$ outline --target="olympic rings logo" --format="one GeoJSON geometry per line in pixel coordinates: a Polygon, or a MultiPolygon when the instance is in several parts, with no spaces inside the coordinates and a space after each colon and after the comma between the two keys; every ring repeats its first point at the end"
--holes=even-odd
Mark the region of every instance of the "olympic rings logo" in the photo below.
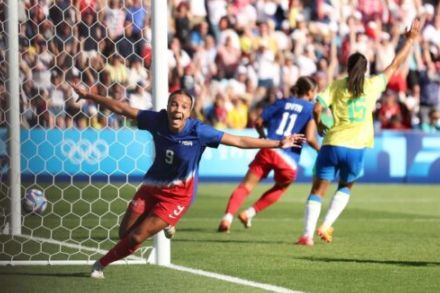
{"type": "Polygon", "coordinates": [[[80,164],[85,161],[90,164],[96,164],[109,155],[109,147],[107,143],[103,140],[99,139],[97,141],[93,142],[86,140],[81,140],[77,142],[70,139],[65,140],[61,146],[61,151],[63,155],[75,164],[80,164]]]}

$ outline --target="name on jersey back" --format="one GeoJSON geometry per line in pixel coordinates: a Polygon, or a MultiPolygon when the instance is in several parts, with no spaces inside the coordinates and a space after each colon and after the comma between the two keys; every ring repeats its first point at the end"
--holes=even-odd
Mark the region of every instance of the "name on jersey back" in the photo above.
{"type": "Polygon", "coordinates": [[[285,106],[285,110],[290,110],[298,112],[301,112],[303,108],[303,106],[299,104],[293,103],[286,103],[285,106]]]}

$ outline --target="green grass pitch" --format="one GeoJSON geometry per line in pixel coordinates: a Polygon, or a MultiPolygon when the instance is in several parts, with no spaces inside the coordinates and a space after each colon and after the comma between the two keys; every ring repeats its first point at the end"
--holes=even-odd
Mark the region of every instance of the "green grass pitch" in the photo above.
{"type": "MultiPolygon", "coordinates": [[[[177,233],[172,242],[172,263],[178,265],[219,273],[296,290],[310,292],[440,292],[440,237],[440,185],[356,185],[351,201],[335,226],[334,242],[330,244],[321,243],[315,236],[315,247],[301,247],[293,244],[302,231],[304,204],[310,184],[293,184],[278,203],[256,216],[251,229],[244,229],[238,220],[233,221],[231,234],[218,234],[216,230],[225,208],[229,195],[236,184],[200,184],[196,201],[177,227],[177,233]]],[[[0,267],[0,292],[235,292],[262,292],[262,290],[151,265],[109,266],[105,272],[106,280],[93,280],[89,278],[89,266],[46,266],[0,267]]],[[[248,207],[268,185],[263,183],[250,196],[243,207],[248,207]]],[[[323,205],[323,213],[327,210],[330,194],[328,194],[323,205]]],[[[91,188],[89,197],[93,198],[97,189],[91,188]]]]}

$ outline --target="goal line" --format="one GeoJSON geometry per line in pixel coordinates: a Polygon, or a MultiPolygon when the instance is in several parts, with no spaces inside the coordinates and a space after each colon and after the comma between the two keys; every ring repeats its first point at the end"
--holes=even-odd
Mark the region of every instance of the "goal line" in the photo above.
{"type": "MultiPolygon", "coordinates": [[[[13,265],[81,265],[91,265],[96,261],[94,260],[34,260],[14,260],[12,259],[8,261],[0,261],[0,266],[13,265]]],[[[15,235],[11,238],[21,238],[36,241],[36,242],[52,244],[57,245],[68,248],[76,249],[79,251],[84,251],[96,253],[103,254],[107,253],[107,250],[100,249],[81,245],[79,244],[69,243],[52,239],[44,238],[21,234],[23,235],[15,235]]],[[[140,249],[140,256],[131,255],[122,260],[117,261],[111,264],[148,264],[153,263],[152,259],[154,252],[154,246],[147,246],[140,249]],[[149,252],[148,259],[146,256],[149,252]]],[[[1,236],[6,234],[0,234],[1,236]]]]}

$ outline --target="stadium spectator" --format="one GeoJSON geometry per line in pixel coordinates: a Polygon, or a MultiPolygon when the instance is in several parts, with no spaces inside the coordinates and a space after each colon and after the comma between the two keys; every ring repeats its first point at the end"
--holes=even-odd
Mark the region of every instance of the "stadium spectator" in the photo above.
{"type": "Polygon", "coordinates": [[[107,30],[107,34],[110,40],[114,41],[124,33],[124,24],[126,17],[125,13],[121,6],[121,0],[109,0],[109,5],[104,7],[104,23],[107,30]]]}
{"type": "Polygon", "coordinates": [[[380,107],[378,111],[378,118],[381,124],[381,129],[392,129],[397,130],[408,129],[411,123],[408,109],[406,108],[405,104],[399,102],[397,93],[395,91],[388,89],[383,96],[383,99],[380,107]]]}
{"type": "Polygon", "coordinates": [[[142,0],[132,0],[130,1],[126,1],[127,12],[126,19],[130,21],[133,26],[132,30],[133,30],[134,37],[138,40],[142,38],[142,32],[149,22],[149,18],[148,11],[146,6],[142,0]]]}
{"type": "Polygon", "coordinates": [[[159,112],[151,111],[143,111],[133,108],[127,104],[117,100],[102,96],[91,94],[85,89],[75,85],[71,85],[80,97],[96,102],[113,112],[126,117],[137,122],[139,129],[147,130],[152,134],[156,152],[154,162],[144,177],[143,184],[137,192],[126,212],[121,223],[119,232],[120,240],[110,251],[92,266],[91,278],[104,278],[103,269],[108,265],[133,253],[141,246],[143,241],[171,225],[175,226],[190,206],[196,187],[199,161],[203,152],[206,147],[217,147],[221,144],[243,148],[287,148],[296,146],[304,140],[301,135],[282,136],[280,140],[262,139],[231,135],[220,131],[189,117],[194,103],[192,96],[182,90],[174,92],[169,96],[167,109],[159,112]]]}
{"type": "Polygon", "coordinates": [[[421,128],[423,132],[428,133],[440,133],[440,111],[436,109],[433,108],[429,113],[429,121],[424,123],[423,123],[421,128]]]}
{"type": "MultiPolygon", "coordinates": [[[[424,78],[424,70],[430,67],[435,68],[440,60],[440,49],[435,32],[438,28],[438,8],[431,5],[434,1],[389,1],[387,6],[382,5],[383,11],[379,12],[376,7],[377,1],[317,1],[318,7],[308,5],[309,1],[297,0],[276,2],[272,1],[237,1],[213,0],[208,1],[193,0],[189,1],[171,1],[169,5],[169,23],[175,23],[179,4],[185,11],[185,25],[169,30],[170,48],[175,46],[175,40],[189,32],[187,43],[178,45],[186,47],[178,49],[181,64],[176,64],[176,57],[170,53],[170,91],[180,87],[185,68],[192,62],[197,95],[203,92],[203,109],[213,108],[218,83],[234,83],[239,76],[238,69],[242,64],[247,69],[249,105],[251,110],[259,103],[264,95],[273,90],[287,96],[289,87],[285,78],[285,64],[289,62],[299,70],[299,74],[310,74],[319,79],[320,87],[325,87],[330,81],[343,75],[349,54],[363,51],[370,63],[369,71],[372,75],[381,72],[401,45],[400,36],[412,17],[417,13],[426,20],[420,42],[420,48],[414,47],[414,58],[390,81],[391,87],[399,92],[399,100],[410,107],[412,118],[412,128],[419,129],[422,121],[428,121],[428,115],[431,105],[426,104],[427,91],[434,82],[424,78]],[[222,81],[223,76],[213,59],[228,37],[232,39],[232,43],[239,57],[238,65],[228,73],[228,81],[222,81]],[[262,39],[272,55],[268,62],[260,52],[262,39]],[[430,65],[425,52],[429,53],[431,61],[434,65],[430,65]],[[268,71],[261,71],[261,65],[267,65],[268,71]],[[293,52],[293,59],[287,58],[293,52]],[[259,78],[261,86],[256,86],[259,78]],[[421,91],[419,100],[416,94],[421,91]]],[[[138,55],[144,59],[143,67],[148,71],[151,64],[151,49],[150,0],[109,1],[79,0],[26,1],[20,2],[24,8],[20,10],[20,51],[21,57],[20,72],[23,79],[35,80],[33,87],[46,88],[50,85],[50,73],[56,68],[66,74],[75,66],[83,73],[90,66],[96,82],[106,64],[110,63],[115,52],[128,58],[131,65],[131,56],[138,55]],[[43,71],[36,50],[43,50],[46,59],[53,59],[43,71]],[[39,44],[40,40],[46,42],[46,48],[39,44]],[[80,63],[85,64],[80,67],[75,63],[84,58],[80,63]],[[125,29],[124,23],[132,25],[125,29]]],[[[90,83],[90,74],[81,74],[82,82],[90,83]]],[[[4,47],[6,34],[2,34],[0,40],[4,47]]],[[[127,78],[131,80],[145,80],[140,76],[127,78]]],[[[134,88],[136,82],[129,81],[129,89],[134,88]]],[[[49,125],[43,118],[40,126],[49,125]]],[[[23,100],[22,108],[28,107],[23,100]]]]}
{"type": "Polygon", "coordinates": [[[176,8],[176,12],[174,18],[174,24],[176,31],[175,36],[179,40],[181,45],[186,51],[191,52],[190,33],[191,35],[192,25],[189,16],[189,10],[188,3],[184,1],[181,1],[176,8]]]}
{"type": "MultiPolygon", "coordinates": [[[[218,227],[218,232],[229,232],[235,214],[260,180],[266,177],[270,171],[274,170],[274,176],[275,184],[247,209],[241,212],[238,217],[246,229],[250,228],[253,217],[276,202],[284,193],[290,184],[295,181],[298,163],[302,148],[293,148],[289,149],[281,150],[264,149],[259,151],[256,155],[254,160],[250,164],[247,173],[242,181],[232,193],[229,199],[225,213],[218,227]]],[[[316,140],[316,125],[313,119],[312,114],[313,105],[310,101],[315,97],[316,91],[316,84],[310,77],[300,77],[295,85],[292,89],[292,96],[285,99],[280,99],[274,104],[265,109],[263,113],[256,123],[256,128],[261,137],[265,138],[276,139],[291,133],[300,133],[304,134],[308,142],[315,150],[319,151],[319,145],[316,140]],[[266,136],[263,126],[267,126],[268,132],[266,136]],[[295,121],[291,120],[294,116],[295,121]]]]}
{"type": "Polygon", "coordinates": [[[112,56],[110,63],[106,64],[104,68],[110,75],[110,78],[112,82],[122,83],[126,83],[128,80],[128,69],[125,64],[125,61],[120,55],[116,54],[112,56]]]}
{"type": "Polygon", "coordinates": [[[85,12],[82,12],[81,21],[78,27],[78,34],[81,45],[82,51],[86,52],[88,57],[95,57],[99,50],[99,43],[105,36],[105,29],[103,25],[98,21],[96,21],[96,14],[92,11],[88,9],[85,9],[85,12]]]}
{"type": "Polygon", "coordinates": [[[364,162],[365,151],[367,147],[372,147],[374,139],[374,133],[372,117],[372,113],[375,109],[376,100],[380,97],[381,92],[385,90],[389,79],[408,57],[421,29],[421,23],[419,19],[415,19],[406,33],[406,40],[388,67],[381,73],[370,78],[366,78],[367,68],[367,60],[365,56],[359,53],[354,53],[349,57],[347,71],[349,77],[333,81],[323,92],[318,94],[318,101],[314,107],[314,117],[317,124],[319,133],[324,136],[323,145],[318,154],[316,161],[312,188],[306,203],[303,235],[298,239],[297,244],[310,246],[314,244],[313,238],[321,210],[321,201],[331,183],[339,171],[339,178],[338,187],[322,224],[317,230],[319,237],[326,242],[331,242],[333,237],[333,224],[345,208],[348,203],[354,182],[361,176],[364,162]],[[321,119],[323,108],[331,106],[334,125],[325,125],[321,119]]]}
{"type": "Polygon", "coordinates": [[[234,77],[239,64],[240,59],[241,55],[241,51],[233,46],[231,37],[227,37],[224,43],[218,47],[216,62],[218,70],[218,76],[221,78],[230,79],[234,77]]]}
{"type": "Polygon", "coordinates": [[[65,114],[66,116],[65,107],[65,97],[67,96],[66,91],[67,90],[66,85],[63,81],[65,79],[62,72],[56,71],[52,73],[51,78],[52,85],[48,90],[48,128],[54,128],[56,127],[61,128],[65,128],[65,114]]]}
{"type": "Polygon", "coordinates": [[[131,107],[141,110],[148,110],[152,109],[152,99],[150,93],[146,91],[144,82],[140,81],[138,81],[134,91],[130,93],[128,99],[129,99],[129,103],[131,107]]]}

